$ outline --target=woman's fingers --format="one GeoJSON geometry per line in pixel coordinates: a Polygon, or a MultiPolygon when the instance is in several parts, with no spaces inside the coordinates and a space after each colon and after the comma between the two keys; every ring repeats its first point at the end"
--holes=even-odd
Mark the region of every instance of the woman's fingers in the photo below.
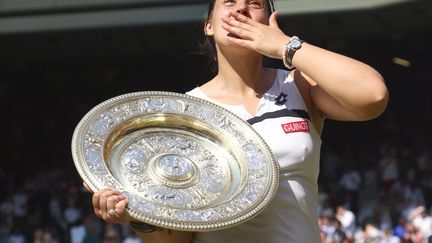
{"type": "Polygon", "coordinates": [[[223,28],[230,33],[229,34],[227,37],[234,37],[244,39],[250,39],[251,35],[249,34],[251,33],[246,30],[239,28],[231,26],[226,24],[222,24],[222,28],[223,28]]]}
{"type": "Polygon", "coordinates": [[[231,17],[232,17],[236,20],[242,23],[250,25],[256,25],[257,23],[256,21],[238,12],[234,11],[229,11],[225,17],[224,15],[224,17],[232,19],[231,17]]]}
{"type": "Polygon", "coordinates": [[[277,23],[277,14],[276,12],[271,15],[268,20],[269,25],[255,21],[255,20],[236,12],[230,12],[227,15],[222,17],[222,26],[229,34],[227,37],[228,40],[236,45],[250,49],[269,57],[274,58],[282,58],[286,42],[290,38],[281,31],[277,23]]]}
{"type": "Polygon", "coordinates": [[[104,220],[108,222],[115,223],[129,223],[129,217],[126,210],[127,204],[128,202],[126,197],[120,193],[111,189],[106,188],[99,191],[93,194],[92,202],[94,209],[96,215],[104,220]]]}
{"type": "Polygon", "coordinates": [[[124,224],[128,223],[130,220],[126,210],[126,207],[128,202],[126,198],[121,196],[111,196],[107,201],[109,206],[107,206],[108,209],[106,215],[104,215],[103,219],[108,222],[124,224]],[[113,204],[110,203],[113,202],[113,204]]]}
{"type": "MultiPolygon", "coordinates": [[[[236,12],[229,12],[227,16],[222,16],[222,27],[231,34],[227,37],[237,37],[246,40],[255,41],[259,41],[267,36],[265,35],[268,31],[269,26],[258,22],[246,16],[236,12]]],[[[252,44],[254,43],[249,43],[252,44]]]]}
{"type": "Polygon", "coordinates": [[[124,196],[118,195],[112,195],[108,197],[107,200],[106,206],[107,212],[110,216],[117,214],[116,207],[117,203],[121,200],[124,199],[124,196]]]}
{"type": "MultiPolygon", "coordinates": [[[[241,20],[230,17],[223,16],[221,19],[223,20],[222,26],[225,30],[234,35],[237,37],[244,39],[251,39],[253,36],[254,26],[253,26],[248,23],[252,22],[244,19],[241,20]]],[[[246,18],[248,18],[246,16],[242,15],[240,15],[246,18]]]]}
{"type": "Polygon", "coordinates": [[[239,38],[235,36],[227,36],[227,39],[233,43],[239,46],[251,49],[254,49],[250,46],[252,46],[252,42],[250,40],[246,40],[241,38],[239,38]]]}
{"type": "Polygon", "coordinates": [[[223,17],[221,18],[224,24],[232,27],[236,27],[236,28],[250,31],[251,30],[254,28],[252,25],[245,23],[233,18],[229,17],[223,17]]]}
{"type": "Polygon", "coordinates": [[[94,193],[92,197],[92,203],[94,210],[95,214],[99,217],[102,217],[101,210],[100,200],[101,198],[101,194],[110,189],[106,188],[104,189],[102,189],[94,193]]]}
{"type": "MultiPolygon", "coordinates": [[[[95,214],[100,217],[102,217],[107,213],[108,207],[108,199],[112,196],[116,196],[120,195],[119,193],[110,189],[106,188],[102,189],[97,192],[93,194],[92,201],[93,206],[95,210],[95,214]]],[[[112,201],[112,199],[109,200],[112,201]]]]}
{"type": "Polygon", "coordinates": [[[100,194],[99,204],[100,206],[100,213],[102,214],[103,218],[109,216],[108,213],[109,210],[115,208],[114,200],[117,199],[117,196],[122,195],[119,192],[111,190],[106,190],[100,194]]]}
{"type": "Polygon", "coordinates": [[[130,220],[129,216],[127,212],[127,209],[128,201],[126,198],[120,201],[116,204],[115,210],[117,214],[115,215],[117,216],[120,223],[128,223],[130,220]]]}

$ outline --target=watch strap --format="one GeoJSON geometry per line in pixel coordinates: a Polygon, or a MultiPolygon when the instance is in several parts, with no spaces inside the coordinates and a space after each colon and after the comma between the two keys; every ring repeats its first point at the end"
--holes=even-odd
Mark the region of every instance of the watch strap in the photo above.
{"type": "Polygon", "coordinates": [[[162,228],[148,224],[139,222],[135,222],[131,221],[129,224],[133,230],[134,230],[141,233],[150,233],[163,230],[163,228],[162,228]]]}
{"type": "Polygon", "coordinates": [[[304,41],[303,41],[299,38],[296,36],[294,36],[289,39],[287,44],[286,45],[286,46],[283,58],[284,66],[291,70],[295,68],[292,64],[293,57],[296,51],[301,48],[301,45],[304,41]],[[296,41],[298,41],[300,44],[300,45],[296,46],[291,45],[296,41]]]}

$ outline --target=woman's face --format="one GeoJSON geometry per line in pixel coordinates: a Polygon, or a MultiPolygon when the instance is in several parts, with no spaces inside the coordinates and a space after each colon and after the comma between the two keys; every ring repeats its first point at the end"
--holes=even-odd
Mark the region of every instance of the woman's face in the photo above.
{"type": "Polygon", "coordinates": [[[226,43],[226,36],[230,33],[221,27],[223,22],[221,18],[224,17],[228,17],[230,11],[238,12],[254,20],[263,24],[268,24],[269,16],[269,7],[267,4],[267,0],[215,0],[214,7],[211,15],[205,24],[205,34],[208,36],[213,36],[216,43],[226,43]]]}

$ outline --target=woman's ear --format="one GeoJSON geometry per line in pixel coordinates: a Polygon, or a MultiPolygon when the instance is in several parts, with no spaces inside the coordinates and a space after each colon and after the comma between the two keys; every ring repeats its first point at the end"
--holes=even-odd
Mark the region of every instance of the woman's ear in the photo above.
{"type": "Polygon", "coordinates": [[[206,36],[212,36],[214,35],[212,27],[211,20],[210,21],[209,19],[205,21],[204,26],[204,32],[206,36]]]}

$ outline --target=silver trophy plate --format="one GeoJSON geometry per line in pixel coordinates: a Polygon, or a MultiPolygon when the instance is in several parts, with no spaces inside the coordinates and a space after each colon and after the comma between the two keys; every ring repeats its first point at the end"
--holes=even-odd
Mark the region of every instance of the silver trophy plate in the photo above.
{"type": "Polygon", "coordinates": [[[80,175],[93,191],[108,187],[123,193],[128,199],[128,214],[138,221],[161,227],[184,231],[210,231],[230,227],[245,222],[260,213],[271,200],[276,192],[278,181],[278,164],[265,142],[249,124],[223,108],[207,101],[183,94],[167,92],[150,91],[125,94],[108,100],[98,105],[85,115],[76,128],[72,140],[72,154],[75,165],[80,175]]]}

